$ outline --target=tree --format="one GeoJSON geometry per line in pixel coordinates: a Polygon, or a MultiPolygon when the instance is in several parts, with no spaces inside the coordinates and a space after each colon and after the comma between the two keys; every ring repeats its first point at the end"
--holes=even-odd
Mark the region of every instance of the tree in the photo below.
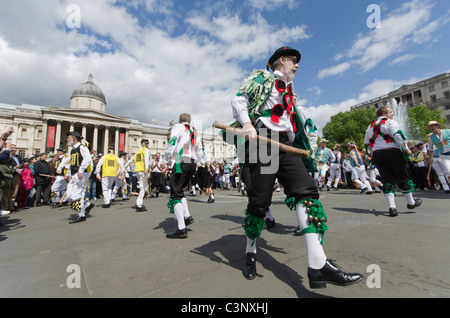
{"type": "MultiPolygon", "coordinates": [[[[367,128],[376,118],[376,108],[360,108],[352,111],[341,112],[331,117],[330,121],[326,124],[322,131],[324,137],[329,141],[329,145],[333,146],[335,144],[345,145],[350,141],[355,141],[357,144],[359,149],[362,149],[364,145],[364,139],[367,128]]],[[[341,147],[341,151],[346,151],[347,147],[341,147]]]]}
{"type": "Polygon", "coordinates": [[[427,134],[431,133],[426,128],[429,121],[437,121],[443,124],[446,122],[445,118],[441,117],[441,111],[437,109],[430,110],[426,105],[422,104],[408,109],[409,123],[409,129],[411,136],[407,139],[413,139],[425,141],[427,138],[427,134]]]}

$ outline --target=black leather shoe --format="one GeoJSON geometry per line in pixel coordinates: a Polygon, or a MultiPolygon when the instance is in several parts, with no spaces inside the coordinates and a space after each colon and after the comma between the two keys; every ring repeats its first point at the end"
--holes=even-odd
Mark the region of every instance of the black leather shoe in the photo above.
{"type": "Polygon", "coordinates": [[[95,204],[94,203],[90,203],[88,207],[85,208],[85,214],[88,215],[89,215],[90,211],[95,207],[95,204]]]}
{"type": "Polygon", "coordinates": [[[396,208],[389,208],[389,215],[393,217],[399,216],[398,215],[396,208]]]}
{"type": "Polygon", "coordinates": [[[143,212],[147,211],[146,207],[145,206],[141,206],[141,207],[136,206],[136,212],[143,212]]]}
{"type": "Polygon", "coordinates": [[[275,227],[276,223],[275,225],[275,221],[274,219],[272,220],[266,218],[265,220],[266,228],[269,229],[275,227]]]}
{"type": "Polygon", "coordinates": [[[192,216],[188,216],[190,217],[184,219],[186,227],[187,226],[191,224],[194,223],[194,218],[193,220],[192,216]]]}
{"type": "Polygon", "coordinates": [[[102,208],[110,208],[111,206],[111,204],[106,204],[102,205],[102,208]]]}
{"type": "Polygon", "coordinates": [[[365,188],[361,189],[360,193],[362,194],[366,192],[368,189],[366,186],[365,188]]]}
{"type": "Polygon", "coordinates": [[[178,238],[183,239],[188,237],[186,228],[185,228],[182,230],[177,229],[174,233],[166,235],[166,238],[178,238]]]}
{"type": "Polygon", "coordinates": [[[356,273],[345,273],[335,264],[331,260],[327,259],[326,263],[323,268],[319,270],[310,268],[308,266],[308,276],[309,280],[310,288],[325,288],[327,283],[335,284],[340,286],[344,286],[356,283],[362,280],[363,275],[356,273]]]}
{"type": "Polygon", "coordinates": [[[86,217],[85,216],[81,217],[79,216],[74,220],[72,220],[68,223],[70,224],[79,223],[85,221],[86,221],[86,217]]]}
{"type": "Polygon", "coordinates": [[[245,260],[244,267],[242,272],[245,278],[249,280],[253,280],[256,276],[256,260],[255,258],[256,254],[254,253],[247,253],[245,256],[245,260]]]}
{"type": "Polygon", "coordinates": [[[415,199],[415,203],[413,205],[407,204],[407,208],[410,209],[414,209],[416,207],[420,206],[422,204],[422,200],[420,198],[416,198],[418,199],[415,199]]]}

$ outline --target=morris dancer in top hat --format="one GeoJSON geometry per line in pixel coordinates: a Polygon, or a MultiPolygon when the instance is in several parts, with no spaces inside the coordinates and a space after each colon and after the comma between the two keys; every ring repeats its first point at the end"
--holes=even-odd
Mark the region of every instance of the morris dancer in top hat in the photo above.
{"type": "Polygon", "coordinates": [[[441,183],[446,193],[450,193],[450,145],[449,147],[450,139],[450,129],[442,129],[442,123],[435,121],[430,121],[426,128],[432,132],[428,137],[428,148],[429,164],[435,169],[441,183]],[[434,158],[434,147],[438,150],[439,154],[438,158],[434,158]]]}
{"type": "MultiPolygon", "coordinates": [[[[95,205],[89,202],[86,203],[85,196],[87,186],[87,182],[91,172],[92,172],[92,160],[90,154],[89,149],[81,143],[83,137],[77,132],[74,131],[67,133],[67,138],[68,146],[72,147],[70,155],[70,166],[71,178],[67,188],[65,200],[72,203],[72,207],[77,213],[77,218],[71,221],[70,224],[86,221],[86,216],[95,205]]],[[[60,174],[64,167],[64,163],[62,163],[58,166],[57,173],[60,174]]]]}
{"type": "Polygon", "coordinates": [[[407,202],[407,209],[413,209],[421,205],[422,200],[413,198],[414,185],[407,172],[407,161],[405,160],[403,152],[410,157],[413,154],[409,148],[405,137],[399,126],[398,122],[393,119],[394,114],[391,108],[387,106],[382,106],[377,111],[377,119],[367,128],[364,143],[368,149],[373,152],[372,161],[379,171],[381,178],[383,192],[389,207],[389,215],[393,217],[397,216],[398,214],[395,202],[395,197],[396,187],[398,186],[404,195],[407,202]]]}
{"type": "Polygon", "coordinates": [[[147,191],[147,178],[148,172],[150,165],[150,152],[148,148],[149,143],[148,139],[141,139],[141,149],[126,163],[121,172],[124,179],[126,168],[134,162],[135,171],[137,178],[138,182],[138,186],[140,190],[139,195],[136,201],[136,212],[142,212],[147,211],[146,207],[143,204],[144,197],[147,191]]]}
{"type": "Polygon", "coordinates": [[[196,166],[197,162],[205,160],[204,155],[201,138],[196,129],[191,126],[191,115],[184,113],[179,116],[179,122],[172,128],[170,141],[161,160],[161,168],[165,168],[172,155],[175,155],[175,165],[170,178],[170,198],[168,204],[170,212],[175,214],[178,226],[175,232],[166,235],[167,238],[187,238],[187,233],[186,226],[194,222],[193,218],[190,214],[185,196],[183,190],[189,183],[196,170],[196,166]]]}
{"type": "MultiPolygon", "coordinates": [[[[299,157],[283,152],[270,153],[270,163],[263,163],[260,153],[256,159],[249,156],[255,152],[254,146],[257,135],[266,133],[272,138],[279,138],[279,142],[312,151],[312,146],[307,138],[308,126],[313,125],[309,115],[305,109],[297,107],[295,94],[292,83],[302,55],[296,50],[289,47],[282,47],[275,52],[268,62],[267,70],[256,70],[245,81],[235,98],[231,101],[233,116],[236,120],[235,127],[243,126],[243,132],[251,142],[244,142],[250,172],[251,184],[244,227],[247,241],[243,275],[248,279],[254,279],[256,275],[256,242],[264,225],[264,218],[269,209],[272,199],[273,186],[276,178],[280,181],[287,196],[286,203],[290,209],[295,211],[300,228],[304,237],[308,253],[308,277],[311,288],[323,288],[328,283],[346,285],[358,282],[362,279],[362,275],[345,273],[331,261],[327,257],[322,246],[324,234],[327,228],[326,217],[322,204],[318,201],[319,195],[315,182],[307,170],[315,173],[316,169],[313,157],[303,160],[299,157]],[[273,70],[273,74],[269,72],[269,68],[273,70]]],[[[260,143],[260,147],[265,147],[260,143]]]]}

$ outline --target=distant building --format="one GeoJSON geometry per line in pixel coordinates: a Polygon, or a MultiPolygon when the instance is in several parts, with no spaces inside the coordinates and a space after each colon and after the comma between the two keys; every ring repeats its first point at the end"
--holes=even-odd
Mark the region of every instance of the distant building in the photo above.
{"type": "Polygon", "coordinates": [[[437,109],[441,111],[442,117],[447,119],[446,127],[450,128],[450,73],[444,73],[437,76],[429,78],[414,84],[400,86],[402,87],[387,94],[359,104],[352,106],[351,110],[362,108],[368,108],[373,107],[377,108],[389,104],[394,98],[399,103],[401,102],[406,103],[411,107],[422,104],[424,104],[430,109],[437,109]]]}
{"type": "MultiPolygon", "coordinates": [[[[20,105],[0,104],[0,127],[12,126],[15,132],[9,139],[16,145],[20,155],[27,157],[42,152],[51,152],[61,147],[67,150],[66,133],[70,131],[78,131],[88,141],[90,150],[95,150],[97,154],[108,153],[108,146],[114,146],[116,154],[126,152],[131,155],[137,152],[141,148],[140,141],[147,138],[150,142],[149,147],[152,155],[165,150],[168,144],[171,129],[178,119],[178,117],[167,125],[160,125],[155,122],[149,123],[143,123],[136,119],[112,115],[106,112],[107,101],[101,89],[93,81],[93,76],[89,75],[87,82],[81,84],[74,90],[70,99],[70,108],[64,107],[30,105],[26,104],[20,105]]],[[[223,141],[219,134],[219,129],[214,129],[212,134],[199,132],[204,142],[205,149],[213,161],[232,160],[236,154],[235,147],[223,141]]]]}

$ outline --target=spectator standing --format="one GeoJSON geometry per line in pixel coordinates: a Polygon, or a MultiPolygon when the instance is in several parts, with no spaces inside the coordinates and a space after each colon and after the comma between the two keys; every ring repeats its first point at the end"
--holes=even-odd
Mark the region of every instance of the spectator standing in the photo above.
{"type": "Polygon", "coordinates": [[[41,153],[39,156],[39,160],[36,162],[34,167],[35,169],[36,191],[36,206],[41,206],[42,204],[46,205],[50,205],[50,195],[52,179],[51,177],[51,169],[49,164],[47,161],[47,153],[41,153]]]}

